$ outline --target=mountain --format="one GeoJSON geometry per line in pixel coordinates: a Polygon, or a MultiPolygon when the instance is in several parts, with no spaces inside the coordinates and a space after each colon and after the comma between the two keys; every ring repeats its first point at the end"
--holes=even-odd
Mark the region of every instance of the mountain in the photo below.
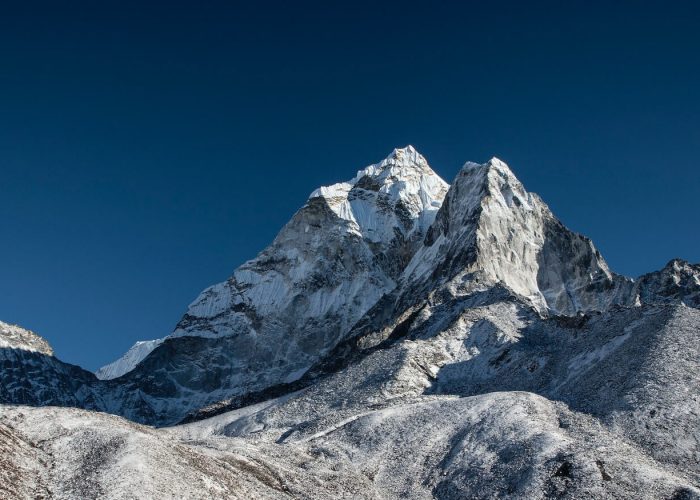
{"type": "MultiPolygon", "coordinates": [[[[421,244],[449,188],[412,147],[395,150],[383,161],[360,170],[352,180],[315,190],[304,205],[281,231],[269,247],[236,270],[227,281],[209,287],[192,303],[172,334],[122,379],[120,387],[124,395],[113,399],[122,405],[109,410],[139,421],[163,425],[175,423],[199,408],[227,398],[265,390],[276,385],[294,382],[341,341],[356,322],[385,294],[394,289],[403,269],[421,244]]],[[[121,360],[118,365],[129,365],[128,360],[121,360]]]]}
{"type": "Polygon", "coordinates": [[[164,339],[154,339],[156,340],[138,341],[121,357],[113,362],[102,367],[95,372],[96,377],[102,380],[109,380],[117,378],[129,372],[157,347],[162,343],[164,339]]]}
{"type": "MultiPolygon", "coordinates": [[[[315,357],[318,350],[340,338],[386,292],[392,290],[403,269],[420,245],[449,187],[428,165],[425,159],[410,147],[396,150],[385,160],[362,170],[350,181],[316,189],[307,202],[282,230],[270,246],[255,259],[241,266],[227,281],[208,288],[191,304],[172,336],[229,336],[253,333],[266,337],[302,333],[313,346],[297,345],[300,355],[315,357]],[[333,339],[322,338],[329,331],[333,339]]],[[[284,352],[273,356],[287,356],[284,352]]]]}
{"type": "Polygon", "coordinates": [[[438,283],[477,280],[484,284],[503,284],[542,313],[573,315],[582,312],[607,309],[611,304],[627,300],[631,280],[613,274],[590,240],[567,229],[551,212],[538,196],[528,192],[504,162],[494,158],[483,165],[468,163],[459,173],[441,210],[422,247],[406,270],[407,288],[428,289],[438,283]]]}
{"type": "Polygon", "coordinates": [[[537,195],[527,191],[508,166],[500,160],[465,164],[449,188],[411,146],[359,172],[351,181],[316,190],[265,251],[237,269],[229,279],[200,293],[169,337],[136,345],[122,359],[95,375],[57,360],[43,339],[21,328],[0,324],[0,449],[4,451],[0,478],[10,496],[145,498],[156,496],[274,498],[700,498],[700,341],[700,267],[675,258],[662,269],[634,280],[614,273],[589,239],[566,228],[537,195]]]}

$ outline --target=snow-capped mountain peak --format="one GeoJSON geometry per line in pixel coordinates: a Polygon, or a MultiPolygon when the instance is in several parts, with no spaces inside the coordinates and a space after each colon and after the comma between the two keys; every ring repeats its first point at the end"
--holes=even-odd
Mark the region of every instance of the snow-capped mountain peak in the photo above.
{"type": "Polygon", "coordinates": [[[313,191],[310,197],[325,196],[333,192],[332,188],[352,187],[362,179],[366,177],[374,180],[373,185],[378,189],[382,189],[386,192],[394,183],[408,180],[422,173],[429,176],[437,175],[429,166],[426,160],[413,146],[409,145],[403,148],[396,148],[383,160],[359,170],[354,178],[349,181],[319,188],[313,191]]]}
{"type": "Polygon", "coordinates": [[[428,230],[425,243],[407,267],[403,279],[414,284],[460,280],[475,273],[487,282],[503,284],[542,313],[574,314],[579,311],[602,310],[621,295],[620,287],[630,287],[630,282],[612,274],[602,257],[588,238],[572,232],[557,220],[543,201],[537,196],[528,192],[506,163],[495,157],[483,164],[467,162],[456,177],[432,227],[428,230]]]}
{"type": "MultiPolygon", "coordinates": [[[[356,254],[354,266],[364,262],[360,268],[371,274],[373,286],[358,299],[360,304],[375,300],[394,285],[409,256],[415,252],[436,214],[449,187],[428,165],[412,146],[394,151],[382,161],[364,168],[350,181],[319,188],[312,193],[306,203],[280,232],[271,245],[252,260],[240,267],[228,281],[205,290],[190,306],[186,319],[215,317],[232,306],[252,307],[261,314],[283,310],[302,288],[305,296],[312,295],[307,282],[311,279],[318,283],[320,268],[338,268],[323,274],[322,282],[339,273],[346,275],[344,282],[355,282],[358,277],[347,274],[351,269],[338,257],[356,254]]],[[[331,299],[319,297],[319,303],[312,308],[315,315],[333,310],[348,297],[331,299]]],[[[208,335],[211,329],[192,328],[177,329],[175,335],[208,335]]],[[[239,331],[228,323],[227,332],[239,331]]],[[[369,277],[360,272],[362,282],[369,277]]],[[[354,269],[352,274],[357,275],[359,269],[354,269]]]]}
{"type": "MultiPolygon", "coordinates": [[[[345,338],[352,327],[381,297],[394,289],[405,266],[420,247],[449,187],[428,165],[422,156],[411,146],[395,150],[384,160],[364,168],[351,180],[315,190],[305,204],[282,229],[273,242],[255,258],[241,265],[229,279],[206,289],[191,304],[167,342],[155,348],[130,374],[131,378],[152,377],[148,367],[167,349],[170,364],[192,365],[190,344],[210,342],[212,355],[207,360],[207,370],[220,372],[219,385],[212,390],[202,391],[202,380],[184,379],[178,374],[166,373],[161,386],[154,383],[148,388],[151,394],[158,396],[174,387],[183,392],[182,399],[170,399],[157,411],[170,415],[203,406],[223,397],[265,389],[272,385],[294,381],[345,338]]],[[[115,365],[128,368],[133,364],[124,358],[115,365]]]]}
{"type": "MultiPolygon", "coordinates": [[[[307,203],[282,230],[273,243],[256,258],[242,265],[228,281],[207,288],[193,302],[172,336],[217,336],[264,330],[264,326],[256,322],[256,317],[287,309],[299,293],[312,301],[309,311],[297,311],[304,319],[307,315],[334,314],[341,309],[350,316],[341,322],[341,331],[347,330],[361,313],[372,305],[381,295],[395,286],[395,281],[410,256],[414,253],[432,222],[449,187],[430,167],[424,157],[411,145],[395,149],[383,160],[359,170],[352,180],[314,189],[307,203]],[[359,253],[354,260],[365,263],[366,273],[358,269],[359,276],[350,276],[350,270],[333,269],[339,251],[348,255],[359,253]],[[340,271],[347,275],[341,288],[325,287],[313,292],[318,283],[331,280],[340,271]],[[373,282],[371,286],[363,286],[368,278],[373,282]],[[350,296],[339,294],[344,288],[350,296]]],[[[97,371],[98,378],[111,379],[129,372],[164,340],[138,342],[122,357],[97,371]]]]}
{"type": "Polygon", "coordinates": [[[323,198],[338,216],[355,224],[357,233],[374,241],[393,236],[392,231],[396,228],[403,232],[414,230],[423,232],[427,230],[440,206],[449,187],[430,167],[424,157],[410,145],[404,148],[394,149],[390,155],[380,162],[361,169],[353,179],[349,181],[319,188],[312,192],[309,198],[323,198]],[[379,235],[380,230],[387,234],[379,235]]]}

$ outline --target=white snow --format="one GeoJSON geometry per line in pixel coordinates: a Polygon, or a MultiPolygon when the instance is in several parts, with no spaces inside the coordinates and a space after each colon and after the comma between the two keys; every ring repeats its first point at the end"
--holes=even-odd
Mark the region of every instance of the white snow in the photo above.
{"type": "Polygon", "coordinates": [[[165,340],[164,338],[146,341],[138,341],[120,358],[113,362],[98,369],[95,373],[98,379],[107,380],[117,378],[129,372],[159,345],[165,340]]]}

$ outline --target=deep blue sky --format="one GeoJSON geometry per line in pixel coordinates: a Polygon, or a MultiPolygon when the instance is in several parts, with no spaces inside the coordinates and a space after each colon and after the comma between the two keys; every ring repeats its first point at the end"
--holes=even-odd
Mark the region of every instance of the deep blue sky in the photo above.
{"type": "Polygon", "coordinates": [[[226,279],[233,269],[265,247],[315,187],[351,178],[357,169],[383,158],[396,146],[414,144],[448,183],[465,160],[484,161],[495,155],[508,162],[529,190],[538,192],[569,227],[592,237],[614,270],[633,276],[662,267],[672,256],[700,262],[698,202],[700,195],[700,14],[695,2],[494,2],[352,2],[149,3],[65,2],[4,4],[0,16],[0,319],[36,330],[50,341],[62,359],[94,369],[118,356],[136,340],[168,335],[190,301],[207,285],[226,279]]]}

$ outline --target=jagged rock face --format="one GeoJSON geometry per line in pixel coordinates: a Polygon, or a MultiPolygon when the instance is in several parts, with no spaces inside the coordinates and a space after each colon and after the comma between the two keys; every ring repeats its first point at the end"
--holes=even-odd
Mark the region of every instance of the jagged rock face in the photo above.
{"type": "Polygon", "coordinates": [[[679,259],[673,259],[661,270],[641,276],[636,282],[633,293],[637,301],[643,303],[682,303],[691,307],[700,308],[700,264],[693,265],[679,259]]]}
{"type": "MultiPolygon", "coordinates": [[[[260,356],[285,357],[285,352],[274,353],[269,351],[283,345],[304,351],[324,349],[329,341],[334,344],[384,293],[394,288],[395,281],[420,245],[437,212],[449,186],[431,169],[426,161],[412,146],[395,150],[383,161],[359,171],[351,181],[316,189],[307,202],[281,231],[271,245],[256,258],[237,269],[229,279],[204,290],[191,305],[171,336],[260,336],[260,356]],[[301,340],[301,345],[292,347],[293,342],[278,342],[281,337],[301,340]]],[[[130,371],[160,344],[160,340],[136,343],[126,355],[98,372],[99,378],[112,379],[130,371]]]]}
{"type": "Polygon", "coordinates": [[[572,232],[559,222],[538,196],[527,192],[506,164],[495,158],[484,164],[467,163],[456,178],[434,224],[429,230],[425,243],[408,266],[403,279],[410,283],[405,288],[418,288],[424,292],[448,281],[477,280],[488,283],[502,283],[542,313],[571,315],[581,311],[602,310],[626,298],[632,282],[610,272],[607,264],[588,238],[572,232]]]}
{"type": "MultiPolygon", "coordinates": [[[[487,290],[429,306],[416,315],[400,336],[358,353],[338,371],[276,405],[230,419],[221,432],[231,435],[280,442],[302,443],[328,429],[345,428],[353,420],[375,412],[386,415],[404,412],[414,403],[425,402],[427,396],[455,395],[463,398],[523,391],[565,403],[571,411],[596,418],[607,430],[638,447],[645,454],[697,482],[699,478],[697,426],[700,409],[700,373],[698,343],[700,311],[676,304],[615,307],[606,312],[573,317],[541,318],[519,298],[503,288],[487,290]]],[[[559,422],[563,433],[579,425],[568,416],[559,422]]]]}

